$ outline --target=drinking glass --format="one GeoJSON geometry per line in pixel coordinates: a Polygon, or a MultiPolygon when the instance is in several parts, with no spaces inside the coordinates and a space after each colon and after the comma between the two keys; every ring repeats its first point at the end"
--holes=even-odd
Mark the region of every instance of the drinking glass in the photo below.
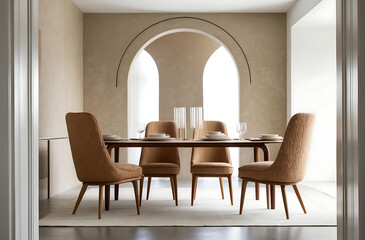
{"type": "Polygon", "coordinates": [[[137,125],[137,131],[139,134],[139,138],[141,141],[142,137],[142,134],[145,130],[145,123],[143,122],[138,122],[137,125]]]}
{"type": "Polygon", "coordinates": [[[247,131],[247,126],[246,122],[240,122],[238,123],[237,123],[236,127],[236,131],[239,135],[239,139],[242,140],[246,139],[244,137],[244,135],[247,131]]]}

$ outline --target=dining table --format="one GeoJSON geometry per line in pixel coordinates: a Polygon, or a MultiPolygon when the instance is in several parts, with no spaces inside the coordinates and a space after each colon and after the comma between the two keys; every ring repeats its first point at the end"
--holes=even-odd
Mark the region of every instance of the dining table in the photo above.
{"type": "MultiPolygon", "coordinates": [[[[237,139],[221,141],[195,140],[175,139],[171,140],[167,140],[153,141],[141,139],[136,140],[126,139],[120,140],[105,140],[105,144],[110,156],[114,148],[114,161],[119,162],[119,148],[140,147],[172,147],[183,148],[206,147],[224,147],[253,148],[253,158],[254,162],[260,161],[259,150],[261,149],[263,152],[263,161],[270,161],[270,153],[268,145],[273,144],[281,144],[283,140],[262,140],[258,139],[252,140],[235,140],[237,139]]],[[[270,205],[271,209],[275,209],[275,185],[270,185],[270,205]]],[[[256,200],[259,200],[259,183],[255,183],[255,194],[256,200]]],[[[114,189],[115,193],[115,200],[118,200],[119,192],[119,187],[117,184],[114,189]]]]}

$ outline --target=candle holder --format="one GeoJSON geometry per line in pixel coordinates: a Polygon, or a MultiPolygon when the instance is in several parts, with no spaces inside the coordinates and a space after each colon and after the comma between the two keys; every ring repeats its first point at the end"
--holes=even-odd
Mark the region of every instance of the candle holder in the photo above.
{"type": "Polygon", "coordinates": [[[176,122],[178,130],[178,134],[177,138],[180,139],[186,139],[186,108],[184,107],[174,107],[174,121],[176,122]]]}
{"type": "Polygon", "coordinates": [[[191,107],[190,110],[190,127],[192,130],[192,138],[193,136],[194,130],[195,128],[199,129],[202,128],[203,120],[203,116],[202,107],[191,107]]]}

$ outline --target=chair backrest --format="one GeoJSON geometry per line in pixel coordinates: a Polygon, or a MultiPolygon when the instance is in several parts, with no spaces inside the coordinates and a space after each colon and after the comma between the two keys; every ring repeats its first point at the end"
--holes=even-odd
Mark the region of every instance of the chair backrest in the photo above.
{"type": "Polygon", "coordinates": [[[315,114],[305,113],[298,113],[293,116],[290,120],[287,127],[282,144],[277,157],[274,163],[268,170],[271,174],[270,174],[274,181],[283,182],[294,183],[302,181],[305,175],[306,168],[308,160],[308,157],[315,118],[315,114]]]}
{"type": "Polygon", "coordinates": [[[68,113],[66,116],[66,120],[72,155],[78,179],[82,182],[108,182],[117,180],[117,170],[112,162],[105,146],[96,118],[90,113],[83,112],[81,113],[68,113]]]}
{"type": "MultiPolygon", "coordinates": [[[[228,148],[221,147],[219,148],[206,148],[208,147],[201,148],[195,147],[192,152],[191,165],[204,162],[223,162],[231,164],[230,154],[228,148]]],[[[201,129],[194,129],[193,138],[198,139],[203,137],[210,132],[215,131],[219,131],[227,135],[227,131],[226,126],[223,122],[219,121],[204,121],[201,129]]]]}
{"type": "MultiPolygon", "coordinates": [[[[180,162],[179,155],[177,147],[143,147],[141,153],[140,161],[139,165],[142,166],[148,163],[172,163],[176,164],[180,166],[180,162]]],[[[145,135],[147,136],[154,133],[165,133],[170,135],[170,137],[177,138],[177,124],[172,121],[154,121],[147,124],[146,129],[145,135]]]]}

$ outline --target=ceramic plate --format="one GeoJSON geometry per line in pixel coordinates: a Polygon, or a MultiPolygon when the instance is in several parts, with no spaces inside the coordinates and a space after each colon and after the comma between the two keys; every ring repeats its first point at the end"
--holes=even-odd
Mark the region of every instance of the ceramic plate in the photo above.
{"type": "Polygon", "coordinates": [[[208,141],[224,141],[231,140],[231,138],[226,136],[222,137],[207,137],[201,138],[201,140],[208,141]]]}
{"type": "Polygon", "coordinates": [[[164,141],[169,140],[173,140],[176,138],[166,137],[146,137],[142,139],[145,141],[164,141]]]}

